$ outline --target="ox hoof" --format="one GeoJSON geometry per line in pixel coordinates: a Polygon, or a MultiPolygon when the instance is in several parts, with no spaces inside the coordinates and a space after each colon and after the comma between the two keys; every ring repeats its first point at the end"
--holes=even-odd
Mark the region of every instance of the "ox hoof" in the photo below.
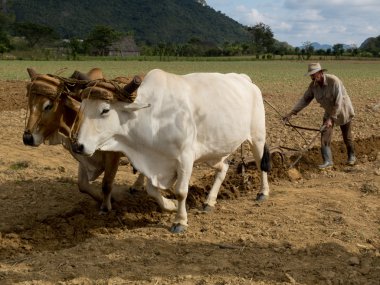
{"type": "Polygon", "coordinates": [[[211,206],[207,204],[205,204],[202,209],[202,212],[209,213],[209,212],[213,212],[215,208],[214,206],[211,206]]]}
{"type": "Polygon", "coordinates": [[[111,209],[109,209],[105,207],[101,207],[99,211],[99,215],[105,215],[109,213],[110,211],[111,213],[111,209]]]}
{"type": "Polygon", "coordinates": [[[171,232],[177,234],[185,232],[187,227],[178,223],[177,224],[173,224],[170,229],[171,232]]]}
{"type": "Polygon", "coordinates": [[[268,199],[268,195],[266,195],[262,193],[258,193],[256,197],[256,201],[260,202],[264,201],[268,199]]]}

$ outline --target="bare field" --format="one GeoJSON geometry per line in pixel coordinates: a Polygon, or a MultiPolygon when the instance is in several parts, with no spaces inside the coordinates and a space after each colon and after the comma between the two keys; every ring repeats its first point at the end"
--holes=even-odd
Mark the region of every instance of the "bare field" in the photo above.
{"type": "MultiPolygon", "coordinates": [[[[290,175],[277,156],[273,156],[273,169],[270,176],[271,198],[260,205],[254,201],[259,181],[255,169],[249,168],[244,177],[235,168],[241,159],[239,150],[231,158],[231,167],[223,184],[216,209],[212,213],[204,214],[197,211],[212,184],[213,170],[203,165],[197,165],[194,169],[188,201],[189,213],[189,228],[185,234],[173,235],[168,230],[173,218],[172,214],[162,213],[156,203],[142,191],[135,192],[128,189],[135,177],[129,164],[121,164],[116,179],[114,210],[107,215],[98,215],[98,204],[87,196],[78,192],[76,184],[77,162],[60,146],[42,146],[35,148],[24,146],[22,140],[26,111],[25,87],[27,82],[26,66],[34,66],[43,73],[53,72],[69,65],[65,63],[16,62],[20,77],[0,81],[0,126],[2,137],[0,152],[0,200],[2,212],[0,219],[0,284],[197,284],[379,284],[380,274],[380,71],[378,62],[334,62],[321,62],[329,71],[342,79],[352,99],[357,115],[354,122],[355,144],[359,163],[353,167],[344,166],[346,155],[338,128],[334,135],[333,153],[335,165],[333,170],[320,172],[315,167],[321,162],[318,139],[297,165],[298,176],[290,175]]],[[[303,76],[307,63],[289,62],[163,63],[134,63],[70,62],[70,70],[78,69],[85,71],[94,66],[104,67],[107,77],[144,73],[154,65],[170,71],[181,73],[196,71],[244,72],[250,75],[262,90],[266,100],[276,107],[276,111],[266,104],[269,146],[303,147],[315,136],[314,132],[302,131],[303,139],[294,131],[281,123],[277,112],[286,113],[305,89],[309,79],[303,76]],[[122,64],[126,65],[126,71],[122,72],[122,64]]],[[[323,112],[313,103],[291,122],[298,125],[319,128],[323,112]]],[[[6,72],[6,64],[0,61],[0,74],[6,72]]]]}

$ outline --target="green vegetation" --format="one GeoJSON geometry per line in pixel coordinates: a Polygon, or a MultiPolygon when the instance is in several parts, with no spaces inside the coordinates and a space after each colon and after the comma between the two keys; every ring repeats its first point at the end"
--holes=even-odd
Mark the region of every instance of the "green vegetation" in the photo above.
{"type": "MultiPolygon", "coordinates": [[[[274,95],[279,95],[299,93],[301,94],[309,82],[309,78],[304,76],[306,65],[306,61],[290,61],[286,60],[266,61],[234,61],[230,60],[226,61],[114,61],[106,61],[93,60],[89,61],[0,61],[0,80],[29,80],[26,68],[31,66],[41,73],[58,73],[64,76],[70,76],[74,70],[79,70],[85,72],[95,67],[100,67],[107,78],[112,78],[125,75],[145,74],[150,70],[156,68],[160,68],[166,71],[180,74],[184,74],[194,72],[217,72],[226,73],[230,72],[245,73],[249,75],[252,79],[262,90],[264,94],[268,92],[274,95]]],[[[380,71],[378,61],[370,61],[334,60],[332,61],[323,61],[322,64],[330,72],[339,76],[343,81],[347,89],[355,96],[364,92],[369,92],[364,96],[375,98],[379,96],[380,92],[380,71]],[[363,82],[372,88],[362,88],[363,82]]]]}
{"type": "Polygon", "coordinates": [[[20,162],[16,162],[10,165],[10,169],[15,171],[25,169],[29,167],[30,163],[29,161],[18,161],[20,162]]]}
{"type": "Polygon", "coordinates": [[[213,43],[223,44],[225,42],[248,41],[248,34],[242,25],[207,6],[203,6],[193,0],[183,0],[179,1],[165,0],[158,1],[154,0],[143,1],[137,0],[113,0],[112,2],[103,0],[70,0],[60,1],[38,0],[13,0],[8,5],[8,10],[15,15],[18,22],[32,22],[52,27],[63,38],[69,39],[74,37],[84,39],[96,25],[108,26],[125,34],[133,34],[138,44],[179,43],[185,43],[194,38],[213,43]]]}
{"type": "Polygon", "coordinates": [[[379,57],[380,57],[380,34],[378,37],[374,37],[368,38],[365,42],[364,41],[360,47],[360,49],[369,53],[369,54],[376,55],[379,57]]]}
{"type": "Polygon", "coordinates": [[[360,47],[345,47],[339,43],[327,50],[315,50],[310,42],[305,42],[303,46],[294,48],[287,43],[276,41],[270,27],[262,22],[250,27],[244,26],[206,5],[201,4],[194,0],[173,1],[169,0],[155,1],[124,0],[107,1],[103,0],[63,1],[39,0],[1,1],[7,5],[6,13],[0,11],[0,53],[3,59],[56,60],[82,60],[84,56],[140,55],[146,57],[158,56],[160,60],[165,60],[169,57],[220,57],[251,56],[257,59],[287,58],[286,55],[292,55],[300,59],[308,59],[315,54],[324,60],[332,56],[338,59],[346,57],[380,57],[380,43],[378,38],[370,38],[360,47]]]}

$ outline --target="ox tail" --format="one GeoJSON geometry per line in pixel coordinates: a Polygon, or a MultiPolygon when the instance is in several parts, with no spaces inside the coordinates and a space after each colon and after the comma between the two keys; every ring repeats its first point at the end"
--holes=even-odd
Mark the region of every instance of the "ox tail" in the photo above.
{"type": "Polygon", "coordinates": [[[269,172],[271,168],[270,157],[270,153],[269,149],[265,143],[264,148],[263,155],[261,159],[261,162],[260,167],[262,171],[269,172]]]}

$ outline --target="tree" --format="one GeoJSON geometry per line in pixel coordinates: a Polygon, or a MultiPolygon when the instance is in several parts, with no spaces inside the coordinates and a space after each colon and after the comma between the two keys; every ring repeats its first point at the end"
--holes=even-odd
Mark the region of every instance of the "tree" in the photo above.
{"type": "Polygon", "coordinates": [[[223,44],[222,50],[223,48],[223,54],[226,56],[232,56],[241,55],[242,53],[242,47],[236,43],[231,43],[227,41],[223,44]]]}
{"type": "Polygon", "coordinates": [[[12,47],[10,41],[8,32],[10,31],[8,29],[12,19],[8,17],[4,14],[0,12],[0,52],[2,55],[5,51],[6,52],[13,48],[12,47]]]}
{"type": "Polygon", "coordinates": [[[273,47],[275,42],[273,33],[268,25],[266,25],[263,23],[259,23],[255,25],[256,26],[246,28],[251,35],[253,42],[254,53],[259,54],[273,51],[273,47]]]}
{"type": "Polygon", "coordinates": [[[83,43],[84,42],[76,38],[71,38],[67,45],[70,52],[70,55],[73,60],[79,59],[78,58],[78,54],[80,53],[84,53],[83,43]]]}
{"type": "Polygon", "coordinates": [[[286,42],[280,42],[276,40],[275,39],[274,48],[274,52],[276,55],[280,55],[281,57],[281,59],[284,55],[293,53],[295,49],[286,42]]]}
{"type": "Polygon", "coordinates": [[[344,51],[343,44],[337,43],[339,44],[334,44],[332,50],[333,48],[333,53],[337,58],[341,56],[342,55],[344,51]]]}
{"type": "Polygon", "coordinates": [[[205,55],[205,47],[204,43],[200,39],[196,37],[191,37],[186,44],[182,46],[181,50],[182,56],[201,56],[205,55]]]}
{"type": "Polygon", "coordinates": [[[7,0],[2,0],[0,4],[1,9],[4,14],[8,13],[7,12],[7,2],[6,4],[7,0]]]}
{"type": "Polygon", "coordinates": [[[107,55],[108,49],[111,45],[121,39],[122,35],[122,33],[117,31],[112,28],[108,26],[97,25],[90,33],[85,41],[85,45],[89,47],[91,53],[95,54],[96,55],[107,55]]]}
{"type": "Polygon", "coordinates": [[[8,52],[12,47],[9,39],[6,33],[0,30],[0,53],[3,54],[4,52],[8,52]]]}
{"type": "Polygon", "coordinates": [[[310,58],[314,51],[314,47],[312,45],[310,41],[307,41],[303,43],[303,48],[305,52],[306,56],[306,59],[310,59],[310,58]]]}
{"type": "Polygon", "coordinates": [[[352,56],[356,57],[359,53],[359,50],[356,45],[352,45],[351,47],[346,50],[346,52],[352,56]]]}
{"type": "Polygon", "coordinates": [[[7,15],[0,11],[0,28],[1,30],[5,30],[9,28],[9,27],[14,21],[14,17],[7,15]]]}
{"type": "Polygon", "coordinates": [[[28,43],[29,47],[33,47],[41,43],[48,42],[54,40],[56,40],[58,37],[54,30],[51,27],[43,25],[27,22],[24,22],[20,23],[16,23],[14,26],[14,31],[16,35],[24,37],[28,43]]]}

